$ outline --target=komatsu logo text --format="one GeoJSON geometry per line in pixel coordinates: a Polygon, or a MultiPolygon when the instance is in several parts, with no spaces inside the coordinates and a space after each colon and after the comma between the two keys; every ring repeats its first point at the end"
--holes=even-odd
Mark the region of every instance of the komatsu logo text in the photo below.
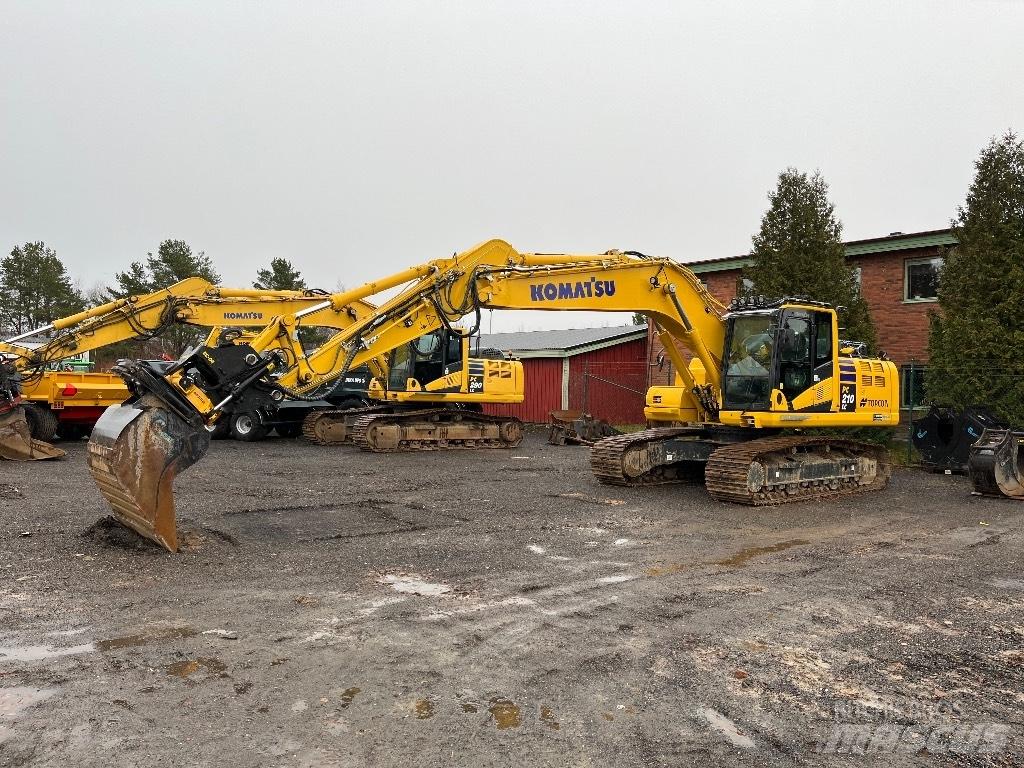
{"type": "Polygon", "coordinates": [[[530,284],[530,301],[536,302],[552,301],[562,299],[597,298],[614,295],[616,290],[615,280],[600,280],[595,277],[590,277],[589,280],[569,282],[530,284]]]}
{"type": "Polygon", "coordinates": [[[224,312],[224,320],[262,320],[263,316],[263,312],[224,312]]]}

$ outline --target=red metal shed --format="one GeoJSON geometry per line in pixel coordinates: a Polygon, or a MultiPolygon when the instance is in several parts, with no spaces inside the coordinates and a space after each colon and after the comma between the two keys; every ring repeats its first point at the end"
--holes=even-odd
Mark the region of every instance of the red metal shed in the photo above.
{"type": "Polygon", "coordinates": [[[526,422],[547,423],[549,411],[563,409],[585,410],[614,424],[638,424],[644,421],[643,410],[647,381],[647,332],[645,324],[605,328],[592,328],[489,334],[482,334],[479,347],[499,349],[511,358],[521,360],[524,366],[525,400],[522,404],[485,406],[487,413],[516,416],[526,422]]]}

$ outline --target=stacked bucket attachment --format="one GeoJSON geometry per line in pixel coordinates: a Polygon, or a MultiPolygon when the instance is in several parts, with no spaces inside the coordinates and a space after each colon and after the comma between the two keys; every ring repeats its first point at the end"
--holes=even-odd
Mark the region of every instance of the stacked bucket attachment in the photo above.
{"type": "Polygon", "coordinates": [[[173,552],[178,550],[173,491],[173,481],[177,475],[202,458],[209,448],[210,434],[199,415],[183,397],[145,364],[132,361],[120,361],[115,369],[140,396],[118,406],[109,406],[94,427],[88,446],[89,469],[103,496],[107,499],[117,520],[146,538],[173,552]]]}
{"type": "Polygon", "coordinates": [[[17,404],[7,410],[0,413],[0,459],[15,461],[31,461],[63,458],[66,452],[43,441],[32,438],[31,430],[26,418],[24,408],[17,404]]]}
{"type": "Polygon", "coordinates": [[[1024,500],[1024,431],[1008,429],[985,429],[980,438],[971,446],[969,462],[969,473],[975,492],[988,496],[1005,497],[1024,500]]]}

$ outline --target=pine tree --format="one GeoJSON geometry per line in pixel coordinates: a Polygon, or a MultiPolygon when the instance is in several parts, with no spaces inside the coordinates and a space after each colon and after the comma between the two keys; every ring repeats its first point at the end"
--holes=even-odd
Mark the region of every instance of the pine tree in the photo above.
{"type": "Polygon", "coordinates": [[[779,175],[776,189],[769,194],[770,205],[762,220],[759,232],[753,238],[752,265],[743,272],[753,283],[753,293],[774,298],[801,296],[847,308],[840,316],[840,338],[863,342],[873,349],[875,342],[875,332],[866,303],[860,295],[854,272],[845,262],[841,223],[835,217],[833,205],[828,198],[828,185],[819,173],[809,176],[789,167],[779,175]]]}
{"type": "Polygon", "coordinates": [[[929,344],[929,365],[926,377],[926,395],[932,403],[961,407],[977,403],[989,405],[998,415],[1017,425],[1024,425],[1024,279],[1024,143],[1011,131],[985,146],[975,164],[976,175],[952,225],[958,245],[947,254],[941,271],[938,297],[941,313],[932,314],[929,344]]]}
{"type": "MultiPolygon", "coordinates": [[[[195,254],[184,240],[167,239],[161,242],[156,255],[148,253],[145,261],[132,262],[127,270],[116,274],[117,285],[107,291],[110,299],[148,293],[165,288],[188,277],[201,277],[214,284],[219,283],[220,277],[209,258],[202,252],[195,254]]],[[[108,364],[120,357],[138,358],[155,357],[167,357],[176,358],[188,347],[198,343],[207,335],[204,330],[182,325],[176,325],[167,329],[153,340],[130,341],[104,349],[96,355],[102,364],[108,364]]]]}
{"type": "Polygon", "coordinates": [[[303,290],[307,287],[299,270],[295,269],[289,260],[281,257],[276,257],[271,260],[269,268],[260,268],[257,273],[257,279],[253,283],[254,288],[264,290],[303,290]]]}
{"type": "Polygon", "coordinates": [[[19,334],[48,324],[58,318],[81,311],[85,306],[83,296],[73,285],[65,267],[52,248],[47,248],[43,242],[33,242],[16,247],[0,263],[0,327],[5,335],[19,334]]]}
{"type": "Polygon", "coordinates": [[[179,281],[191,277],[201,277],[216,285],[221,278],[214,268],[211,260],[202,251],[194,255],[191,248],[184,240],[167,239],[161,242],[156,255],[148,253],[145,262],[132,262],[127,271],[116,274],[117,286],[110,291],[111,298],[121,298],[135,294],[147,293],[168,287],[179,281]]]}

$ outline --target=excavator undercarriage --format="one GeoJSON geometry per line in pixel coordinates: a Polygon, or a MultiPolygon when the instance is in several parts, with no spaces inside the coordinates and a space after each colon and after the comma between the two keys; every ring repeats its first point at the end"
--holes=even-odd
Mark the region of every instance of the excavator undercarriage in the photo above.
{"type": "Polygon", "coordinates": [[[490,416],[467,407],[426,408],[397,403],[367,406],[362,408],[321,410],[310,414],[303,423],[303,436],[319,445],[353,445],[368,451],[384,453],[465,448],[513,448],[521,442],[523,434],[522,422],[512,417],[490,416]]]}
{"type": "Polygon", "coordinates": [[[710,494],[718,500],[755,506],[773,505],[878,489],[886,485],[890,475],[887,453],[881,448],[856,441],[797,435],[758,436],[747,431],[710,426],[656,428],[597,441],[591,451],[591,466],[596,478],[604,484],[630,486],[680,482],[705,484],[710,494]]]}

